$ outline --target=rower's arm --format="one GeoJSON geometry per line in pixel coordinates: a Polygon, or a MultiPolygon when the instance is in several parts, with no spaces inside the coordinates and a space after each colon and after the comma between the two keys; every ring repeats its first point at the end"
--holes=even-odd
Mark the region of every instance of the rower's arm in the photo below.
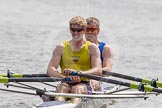
{"type": "Polygon", "coordinates": [[[93,43],[91,43],[89,47],[89,53],[91,61],[91,69],[90,69],[87,71],[85,72],[88,74],[96,75],[100,75],[101,76],[102,75],[101,66],[100,53],[98,48],[97,45],[96,45],[93,43]]]}
{"type": "Polygon", "coordinates": [[[53,54],[48,66],[47,70],[47,74],[50,76],[54,77],[65,78],[65,76],[58,72],[57,69],[60,63],[62,53],[63,49],[64,46],[62,45],[57,45],[53,52],[53,54]]]}
{"type": "Polygon", "coordinates": [[[103,50],[102,56],[103,58],[102,68],[103,70],[112,71],[113,61],[113,54],[111,49],[110,46],[106,45],[103,50]]]}

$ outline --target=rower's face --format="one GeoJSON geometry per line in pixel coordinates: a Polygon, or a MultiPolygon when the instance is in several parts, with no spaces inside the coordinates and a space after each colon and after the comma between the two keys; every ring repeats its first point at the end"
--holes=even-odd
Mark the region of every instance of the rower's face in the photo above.
{"type": "Polygon", "coordinates": [[[71,35],[72,33],[72,38],[75,40],[81,40],[83,38],[83,34],[85,34],[85,29],[82,27],[78,25],[73,25],[70,27],[71,35]]]}
{"type": "Polygon", "coordinates": [[[87,27],[85,34],[86,40],[93,42],[93,41],[97,39],[97,36],[99,32],[99,28],[94,24],[88,24],[87,27]]]}

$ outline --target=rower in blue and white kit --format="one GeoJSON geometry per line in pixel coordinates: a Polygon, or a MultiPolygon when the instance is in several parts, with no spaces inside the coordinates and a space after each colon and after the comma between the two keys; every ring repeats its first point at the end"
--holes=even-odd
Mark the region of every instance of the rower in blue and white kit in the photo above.
{"type": "MultiPolygon", "coordinates": [[[[102,70],[108,71],[112,71],[113,59],[113,54],[110,46],[101,41],[98,40],[98,35],[100,31],[100,22],[97,18],[93,17],[90,17],[86,19],[87,23],[87,28],[85,34],[86,40],[96,44],[98,47],[100,51],[100,55],[102,66],[102,70]]],[[[100,91],[102,88],[100,82],[95,80],[91,80],[91,84],[93,87],[95,92],[96,91],[100,91]]]]}

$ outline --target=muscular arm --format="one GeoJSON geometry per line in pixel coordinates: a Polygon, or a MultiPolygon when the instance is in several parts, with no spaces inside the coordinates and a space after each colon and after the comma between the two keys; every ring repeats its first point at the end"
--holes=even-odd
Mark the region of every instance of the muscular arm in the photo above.
{"type": "Polygon", "coordinates": [[[96,75],[100,75],[101,76],[102,75],[101,66],[100,53],[98,48],[94,43],[90,43],[92,44],[89,46],[89,53],[91,61],[91,70],[90,68],[87,72],[86,70],[86,73],[96,75]]]}
{"type": "Polygon", "coordinates": [[[61,45],[57,45],[53,52],[53,54],[48,66],[47,70],[47,74],[50,76],[54,77],[65,78],[65,76],[58,72],[57,69],[60,63],[61,57],[63,51],[63,47],[65,46],[61,45]]]}
{"type": "Polygon", "coordinates": [[[104,48],[102,56],[103,56],[103,62],[102,67],[103,65],[102,69],[104,70],[111,71],[112,70],[113,60],[113,54],[111,49],[107,44],[104,48]]]}

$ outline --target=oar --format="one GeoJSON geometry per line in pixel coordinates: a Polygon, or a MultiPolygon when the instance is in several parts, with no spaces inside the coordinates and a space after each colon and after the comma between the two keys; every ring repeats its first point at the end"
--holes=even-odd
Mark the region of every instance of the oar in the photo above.
{"type": "MultiPolygon", "coordinates": [[[[139,84],[124,82],[111,79],[108,79],[103,77],[92,75],[79,73],[73,72],[72,75],[77,75],[82,77],[86,77],[87,78],[96,80],[105,82],[119,85],[126,86],[132,89],[138,89],[140,91],[144,91],[155,92],[162,93],[162,89],[155,88],[150,86],[145,85],[141,83],[139,84]]],[[[64,81],[70,81],[70,79],[68,78],[64,79],[51,77],[33,77],[17,78],[12,78],[4,77],[0,77],[0,83],[16,82],[49,82],[64,81]]]]}
{"type": "MultiPolygon", "coordinates": [[[[105,78],[93,75],[79,73],[73,72],[72,75],[78,75],[82,77],[90,78],[91,79],[98,80],[109,83],[116,84],[129,87],[132,89],[138,89],[140,91],[144,91],[155,92],[162,93],[162,89],[160,89],[148,86],[141,83],[140,84],[130,83],[119,81],[105,78]]],[[[63,81],[70,81],[70,79],[68,78],[64,79],[58,78],[48,77],[29,77],[32,75],[36,75],[34,76],[41,75],[45,75],[47,76],[47,74],[20,74],[27,77],[23,78],[14,78],[0,77],[0,83],[16,82],[48,82],[63,81]]]]}
{"type": "Polygon", "coordinates": [[[13,73],[9,75],[7,74],[0,74],[0,77],[4,77],[13,78],[17,78],[30,77],[50,77],[46,74],[25,74],[17,73],[13,73]]]}
{"type": "Polygon", "coordinates": [[[62,78],[48,77],[31,77],[17,78],[12,78],[4,77],[0,77],[0,83],[16,82],[51,82],[64,81],[70,81],[69,78],[62,79],[62,78]]]}
{"type": "Polygon", "coordinates": [[[6,77],[13,78],[17,78],[30,77],[50,77],[46,74],[25,74],[17,73],[13,73],[8,70],[7,73],[8,74],[0,74],[1,77],[6,77]]]}
{"type": "Polygon", "coordinates": [[[155,92],[162,93],[162,89],[155,88],[147,85],[141,84],[143,83],[138,84],[125,82],[111,79],[106,78],[94,75],[85,74],[81,73],[77,72],[79,73],[75,72],[72,72],[71,75],[75,75],[73,76],[77,75],[81,77],[86,77],[87,78],[96,80],[109,83],[115,84],[119,85],[126,86],[132,89],[139,89],[137,90],[142,91],[155,92]]]}
{"type": "MultiPolygon", "coordinates": [[[[162,87],[162,82],[156,81],[155,79],[151,79],[153,80],[139,78],[126,75],[113,72],[111,72],[103,70],[102,73],[102,74],[107,75],[114,76],[115,77],[122,78],[135,81],[145,83],[151,85],[153,87],[162,87]]],[[[8,70],[7,73],[8,74],[0,74],[0,76],[4,77],[15,78],[31,77],[50,77],[46,74],[27,74],[13,73],[8,70]]]]}
{"type": "Polygon", "coordinates": [[[112,76],[116,77],[130,80],[144,83],[151,85],[153,87],[162,87],[162,82],[156,81],[155,79],[151,79],[153,80],[139,78],[126,75],[113,72],[111,72],[103,70],[102,72],[103,74],[112,76]]]}

